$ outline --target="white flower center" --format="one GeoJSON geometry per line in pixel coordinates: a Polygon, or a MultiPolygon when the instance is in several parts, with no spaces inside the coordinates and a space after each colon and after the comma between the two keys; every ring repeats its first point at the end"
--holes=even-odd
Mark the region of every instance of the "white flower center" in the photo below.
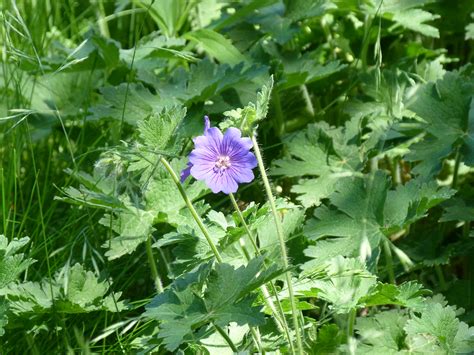
{"type": "Polygon", "coordinates": [[[215,163],[215,167],[221,170],[225,170],[231,166],[230,157],[228,156],[220,156],[215,163]]]}

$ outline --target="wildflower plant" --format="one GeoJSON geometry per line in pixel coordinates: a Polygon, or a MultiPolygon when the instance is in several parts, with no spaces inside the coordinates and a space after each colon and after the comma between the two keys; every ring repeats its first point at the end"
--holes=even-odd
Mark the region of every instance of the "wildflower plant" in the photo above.
{"type": "Polygon", "coordinates": [[[263,354],[469,354],[474,352],[473,292],[474,130],[473,2],[350,0],[159,0],[73,2],[12,0],[0,3],[0,97],[0,353],[263,354]]]}

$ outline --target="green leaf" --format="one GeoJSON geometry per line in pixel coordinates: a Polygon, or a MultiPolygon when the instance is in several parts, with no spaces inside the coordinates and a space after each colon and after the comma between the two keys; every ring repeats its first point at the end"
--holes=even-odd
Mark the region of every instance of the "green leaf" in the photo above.
{"type": "Polygon", "coordinates": [[[153,150],[158,151],[164,150],[173,144],[177,129],[184,118],[186,114],[186,110],[183,106],[182,108],[175,107],[167,110],[166,109],[157,115],[152,115],[149,119],[138,122],[138,129],[141,138],[147,146],[150,146],[153,150]]]}
{"type": "Polygon", "coordinates": [[[157,24],[162,32],[168,37],[172,37],[178,34],[179,31],[184,24],[187,17],[187,13],[189,10],[188,0],[163,0],[150,2],[143,0],[133,1],[143,8],[149,11],[153,19],[157,24]]]}
{"type": "Polygon", "coordinates": [[[29,238],[25,237],[20,239],[13,239],[10,243],[4,235],[0,235],[0,290],[6,287],[17,279],[20,274],[27,269],[30,265],[34,263],[34,260],[25,258],[23,253],[18,253],[19,250],[29,242],[29,238]]]}
{"type": "Polygon", "coordinates": [[[243,131],[250,134],[258,123],[266,118],[274,82],[271,75],[268,81],[257,94],[256,104],[252,103],[252,102],[243,108],[239,108],[224,112],[226,119],[219,124],[220,128],[225,129],[231,127],[237,127],[243,131]]]}
{"type": "Polygon", "coordinates": [[[332,354],[338,354],[338,349],[341,344],[345,342],[345,335],[339,328],[336,324],[323,324],[319,330],[317,338],[315,342],[311,344],[309,349],[307,349],[308,353],[313,355],[332,354]]]}
{"type": "Polygon", "coordinates": [[[250,261],[247,266],[242,266],[236,269],[230,265],[221,263],[215,265],[214,270],[211,263],[202,264],[196,270],[176,279],[168,289],[156,296],[146,308],[145,316],[160,322],[160,331],[157,337],[162,338],[167,350],[174,351],[187,339],[199,340],[200,336],[199,329],[211,324],[226,326],[231,322],[236,322],[240,325],[247,324],[252,327],[265,323],[264,315],[259,308],[253,305],[257,295],[250,293],[260,286],[283,272],[274,266],[262,271],[264,259],[260,257],[250,261]]]}
{"type": "Polygon", "coordinates": [[[275,265],[262,271],[264,267],[264,259],[260,257],[251,260],[247,266],[241,266],[235,270],[231,265],[219,263],[215,267],[215,271],[212,271],[209,277],[209,285],[205,295],[207,305],[212,308],[217,309],[223,307],[228,303],[232,303],[245,297],[254,290],[282,273],[282,270],[277,268],[275,265]]]}
{"type": "Polygon", "coordinates": [[[471,98],[474,93],[474,77],[458,72],[447,72],[443,78],[434,83],[428,83],[420,86],[413,97],[408,107],[425,121],[419,124],[421,130],[426,130],[428,134],[424,141],[412,146],[412,152],[405,158],[410,161],[421,161],[412,171],[428,179],[440,172],[442,160],[451,154],[456,149],[460,149],[462,160],[466,165],[474,166],[474,105],[471,98]]]}
{"type": "Polygon", "coordinates": [[[152,226],[156,215],[151,211],[146,211],[130,206],[127,209],[122,211],[114,217],[113,215],[107,214],[101,219],[99,223],[106,227],[111,227],[114,232],[119,234],[103,244],[103,248],[108,248],[108,251],[104,254],[111,260],[116,259],[126,254],[132,253],[142,243],[146,241],[154,230],[152,226]]]}
{"type": "Polygon", "coordinates": [[[374,248],[378,247],[380,241],[422,218],[430,208],[451,197],[455,192],[448,188],[440,188],[434,183],[428,184],[415,180],[399,187],[394,191],[389,191],[389,181],[386,175],[380,171],[361,178],[343,178],[335,184],[335,192],[328,196],[333,207],[322,206],[316,209],[314,213],[315,219],[308,220],[305,226],[304,233],[311,239],[316,241],[315,246],[310,246],[304,251],[307,256],[315,259],[309,263],[317,263],[328,258],[338,255],[351,256],[368,256],[374,248]],[[333,238],[320,239],[325,236],[337,237],[333,238]]]}
{"type": "Polygon", "coordinates": [[[330,195],[330,201],[338,210],[321,207],[315,210],[315,215],[317,219],[311,220],[306,224],[304,231],[309,238],[317,241],[315,246],[311,246],[304,251],[307,256],[315,258],[312,262],[316,263],[322,259],[329,259],[337,255],[354,256],[369,254],[372,249],[376,248],[384,235],[381,230],[383,223],[383,210],[389,185],[389,181],[383,173],[378,172],[365,178],[347,178],[339,180],[336,185],[336,192],[330,195]],[[319,241],[322,236],[329,236],[338,237],[319,241]]]}
{"type": "MultiPolygon", "coordinates": [[[[465,29],[466,29],[465,39],[468,40],[474,40],[474,22],[469,24],[468,24],[465,29]]],[[[471,13],[471,18],[474,18],[474,13],[471,13]]]]}
{"type": "Polygon", "coordinates": [[[224,18],[222,16],[221,19],[217,21],[216,25],[212,27],[217,31],[221,29],[235,24],[240,22],[244,19],[254,14],[261,9],[272,5],[279,0],[254,0],[248,3],[243,3],[241,7],[236,12],[229,16],[224,18]]]}
{"type": "Polygon", "coordinates": [[[151,116],[159,116],[163,109],[169,106],[173,106],[177,102],[168,103],[164,102],[159,96],[153,94],[141,84],[129,84],[123,83],[114,87],[110,86],[104,87],[100,90],[102,95],[99,103],[89,109],[90,114],[87,119],[94,120],[99,120],[105,118],[111,118],[119,121],[123,120],[129,124],[134,125],[151,116]]]}
{"type": "Polygon", "coordinates": [[[85,270],[81,264],[76,264],[72,267],[66,266],[63,272],[56,274],[53,280],[45,279],[40,282],[28,282],[9,286],[5,291],[6,296],[10,303],[10,308],[12,312],[16,314],[27,313],[48,313],[52,312],[69,313],[86,313],[94,311],[105,310],[112,312],[118,312],[126,308],[123,301],[118,301],[122,292],[112,294],[108,294],[111,283],[104,280],[100,280],[90,271],[85,270]],[[52,309],[54,303],[55,310],[52,309]]]}
{"type": "Polygon", "coordinates": [[[407,225],[426,216],[429,209],[448,199],[454,195],[456,191],[446,187],[439,187],[437,183],[433,181],[426,183],[420,178],[409,181],[404,185],[398,186],[396,190],[392,190],[387,193],[387,198],[384,209],[384,220],[385,234],[395,233],[407,225]]]}
{"type": "Polygon", "coordinates": [[[439,222],[456,221],[467,221],[471,222],[474,221],[474,201],[470,200],[465,200],[461,198],[455,198],[450,200],[443,204],[444,212],[442,216],[439,220],[439,222]]]}
{"type": "Polygon", "coordinates": [[[186,33],[183,37],[187,39],[195,42],[201,45],[208,54],[224,64],[236,65],[242,62],[248,62],[244,55],[240,53],[238,49],[234,46],[230,40],[226,38],[221,34],[209,29],[201,29],[196,31],[186,33]]]}
{"type": "Polygon", "coordinates": [[[411,339],[410,344],[424,344],[429,345],[429,348],[424,350],[432,349],[434,345],[444,352],[449,354],[462,353],[469,353],[474,351],[474,327],[470,327],[465,323],[459,321],[456,317],[456,313],[453,307],[449,306],[443,307],[440,303],[435,303],[426,308],[420,316],[415,316],[407,322],[404,328],[407,334],[411,339]]]}
{"type": "Polygon", "coordinates": [[[347,64],[342,64],[337,60],[322,64],[318,64],[318,60],[315,57],[316,54],[309,53],[301,58],[283,61],[285,75],[282,80],[278,82],[278,90],[283,90],[292,88],[300,85],[307,84],[324,79],[336,73],[341,71],[347,67],[347,64]]]}
{"type": "Polygon", "coordinates": [[[442,16],[432,14],[430,12],[419,9],[410,9],[403,11],[394,13],[392,20],[403,27],[422,34],[429,37],[439,38],[439,30],[432,26],[425,23],[431,21],[436,20],[442,16]]]}
{"type": "Polygon", "coordinates": [[[288,157],[276,160],[270,172],[273,175],[281,175],[285,177],[305,177],[292,187],[291,191],[299,195],[297,199],[306,207],[316,206],[320,205],[322,199],[326,198],[334,191],[337,180],[342,176],[354,175],[362,166],[365,159],[361,153],[365,148],[355,144],[354,137],[358,135],[358,130],[350,120],[343,129],[331,127],[325,123],[310,125],[304,131],[300,131],[285,138],[285,144],[288,157]],[[307,179],[312,176],[317,178],[307,179]]]}
{"type": "Polygon", "coordinates": [[[4,335],[5,334],[5,330],[4,327],[8,324],[8,320],[7,313],[9,308],[8,306],[8,302],[2,297],[0,297],[0,337],[4,335]]]}
{"type": "Polygon", "coordinates": [[[367,317],[358,317],[356,322],[355,329],[361,339],[357,349],[357,353],[364,354],[378,354],[382,353],[391,354],[397,354],[406,349],[405,340],[406,335],[403,328],[408,319],[407,315],[397,310],[386,311],[367,317]]]}
{"type": "Polygon", "coordinates": [[[441,17],[419,8],[425,5],[436,1],[434,0],[373,0],[369,11],[376,15],[378,11],[386,18],[395,22],[395,24],[392,28],[399,26],[406,28],[413,31],[418,32],[426,36],[439,38],[439,33],[438,29],[425,23],[437,19],[441,17]]]}
{"type": "Polygon", "coordinates": [[[422,288],[422,285],[418,284],[415,282],[409,281],[398,286],[390,284],[378,284],[374,292],[363,298],[361,302],[367,306],[395,305],[409,308],[415,310],[422,310],[426,306],[425,299],[421,296],[428,294],[428,290],[422,288]]]}
{"type": "MultiPolygon", "coordinates": [[[[265,119],[268,113],[269,105],[274,83],[273,74],[269,79],[267,83],[263,85],[261,91],[258,92],[257,96],[256,109],[256,113],[255,122],[259,122],[265,119]]],[[[252,125],[254,122],[248,122],[249,125],[252,125]]]]}
{"type": "MultiPolygon", "coordinates": [[[[282,199],[278,199],[276,202],[277,209],[282,216],[281,221],[285,239],[290,239],[291,235],[301,228],[304,220],[304,210],[299,206],[293,204],[282,199]]],[[[272,260],[281,260],[280,255],[280,249],[278,244],[275,239],[275,222],[272,214],[268,213],[261,221],[259,226],[257,228],[257,232],[260,250],[265,250],[268,254],[268,258],[272,260]]],[[[263,208],[269,208],[266,204],[263,208]]]]}
{"type": "Polygon", "coordinates": [[[329,260],[322,265],[304,264],[302,268],[303,269],[305,278],[312,281],[305,281],[305,286],[306,290],[317,289],[317,297],[331,303],[331,307],[337,313],[347,313],[352,309],[365,306],[361,300],[365,297],[372,291],[376,284],[376,276],[367,271],[365,264],[358,259],[352,258],[346,258],[338,256],[329,260]]]}
{"type": "Polygon", "coordinates": [[[320,16],[328,12],[330,10],[338,8],[332,1],[326,0],[293,0],[291,1],[287,1],[287,6],[285,15],[294,21],[298,21],[309,18],[320,16]]]}
{"type": "Polygon", "coordinates": [[[223,8],[228,4],[228,0],[202,0],[196,4],[195,12],[194,17],[195,15],[194,28],[205,28],[210,26],[214,21],[218,21],[221,17],[221,13],[223,8]]]}

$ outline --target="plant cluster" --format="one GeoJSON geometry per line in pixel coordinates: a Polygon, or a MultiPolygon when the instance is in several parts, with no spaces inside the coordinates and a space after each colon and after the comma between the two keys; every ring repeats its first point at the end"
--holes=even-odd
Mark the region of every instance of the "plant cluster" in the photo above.
{"type": "Polygon", "coordinates": [[[232,353],[345,354],[465,354],[474,353],[474,135],[474,2],[467,0],[184,0],[44,1],[10,0],[1,3],[0,130],[0,353],[143,353],[214,354],[232,353]]]}

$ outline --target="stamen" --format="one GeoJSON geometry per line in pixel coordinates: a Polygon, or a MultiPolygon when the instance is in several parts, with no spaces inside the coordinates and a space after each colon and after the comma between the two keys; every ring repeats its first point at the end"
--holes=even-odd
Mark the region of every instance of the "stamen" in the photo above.
{"type": "Polygon", "coordinates": [[[221,170],[225,170],[231,166],[230,157],[228,156],[220,156],[216,162],[215,163],[215,167],[221,170]]]}

